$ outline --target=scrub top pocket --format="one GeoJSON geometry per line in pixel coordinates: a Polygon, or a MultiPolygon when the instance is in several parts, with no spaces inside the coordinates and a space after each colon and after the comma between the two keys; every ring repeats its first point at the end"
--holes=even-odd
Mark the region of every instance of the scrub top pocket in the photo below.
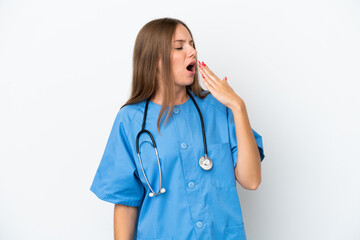
{"type": "Polygon", "coordinates": [[[225,230],[224,235],[225,233],[225,239],[230,240],[237,240],[239,239],[246,240],[246,236],[244,227],[244,223],[243,222],[240,226],[230,227],[226,227],[225,230]]]}
{"type": "Polygon", "coordinates": [[[214,144],[211,144],[207,146],[208,151],[208,155],[213,163],[213,167],[210,171],[211,179],[211,183],[215,186],[221,188],[232,187],[236,187],[235,176],[232,158],[231,151],[229,143],[218,143],[214,144]]]}

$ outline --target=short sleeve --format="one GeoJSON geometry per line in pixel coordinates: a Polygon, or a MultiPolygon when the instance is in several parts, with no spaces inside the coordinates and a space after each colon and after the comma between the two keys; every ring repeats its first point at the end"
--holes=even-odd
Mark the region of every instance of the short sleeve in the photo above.
{"type": "MultiPolygon", "coordinates": [[[[234,166],[235,168],[237,161],[237,146],[236,131],[235,126],[233,113],[232,113],[231,109],[227,108],[227,116],[229,132],[230,144],[232,155],[234,166]]],[[[259,152],[261,159],[261,163],[265,157],[264,152],[263,145],[262,136],[259,134],[253,129],[252,129],[259,151],[259,152]]]]}
{"type": "Polygon", "coordinates": [[[121,112],[118,112],[110,133],[104,152],[97,170],[90,189],[96,196],[102,200],[116,204],[120,204],[137,207],[141,204],[144,194],[144,188],[136,173],[136,167],[128,139],[125,133],[124,124],[120,120],[120,116],[121,112]]]}

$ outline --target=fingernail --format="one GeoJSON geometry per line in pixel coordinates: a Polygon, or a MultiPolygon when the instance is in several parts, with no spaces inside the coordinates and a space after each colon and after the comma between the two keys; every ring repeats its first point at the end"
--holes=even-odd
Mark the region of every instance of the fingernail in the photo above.
{"type": "Polygon", "coordinates": [[[202,77],[203,78],[205,79],[204,75],[202,74],[201,73],[202,77]]]}
{"type": "Polygon", "coordinates": [[[225,77],[226,82],[227,81],[227,77],[225,77]]]}
{"type": "Polygon", "coordinates": [[[202,64],[203,66],[207,66],[206,65],[203,61],[202,64]]]}
{"type": "Polygon", "coordinates": [[[201,64],[199,60],[198,63],[200,68],[201,68],[201,64]]]}

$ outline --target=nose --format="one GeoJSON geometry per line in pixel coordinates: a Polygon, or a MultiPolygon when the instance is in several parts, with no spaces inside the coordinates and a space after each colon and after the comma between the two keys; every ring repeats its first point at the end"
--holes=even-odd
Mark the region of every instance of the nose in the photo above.
{"type": "Polygon", "coordinates": [[[189,56],[192,57],[196,57],[197,53],[196,49],[191,46],[190,45],[189,56]]]}

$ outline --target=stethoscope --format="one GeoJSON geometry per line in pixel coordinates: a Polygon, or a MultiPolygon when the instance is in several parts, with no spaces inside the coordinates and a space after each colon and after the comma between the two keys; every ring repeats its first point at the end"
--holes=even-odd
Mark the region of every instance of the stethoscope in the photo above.
{"type": "MultiPolygon", "coordinates": [[[[145,129],[145,125],[147,113],[148,106],[150,98],[148,98],[146,102],[143,120],[142,126],[142,130],[137,134],[136,143],[136,149],[140,163],[141,169],[145,179],[151,191],[148,196],[152,197],[158,195],[162,193],[165,193],[165,188],[162,188],[162,181],[161,168],[157,149],[155,141],[152,135],[149,131],[145,129]],[[159,171],[160,185],[159,192],[155,193],[148,180],[142,164],[139,148],[139,138],[142,133],[146,133],[150,136],[152,143],[157,159],[159,171]]],[[[200,167],[205,170],[209,170],[211,169],[213,165],[212,161],[207,155],[207,149],[205,133],[203,118],[200,110],[196,102],[193,97],[190,93],[188,89],[186,87],[186,90],[191,99],[195,105],[200,117],[202,130],[203,139],[204,151],[204,156],[200,157],[199,162],[200,167]]]]}

